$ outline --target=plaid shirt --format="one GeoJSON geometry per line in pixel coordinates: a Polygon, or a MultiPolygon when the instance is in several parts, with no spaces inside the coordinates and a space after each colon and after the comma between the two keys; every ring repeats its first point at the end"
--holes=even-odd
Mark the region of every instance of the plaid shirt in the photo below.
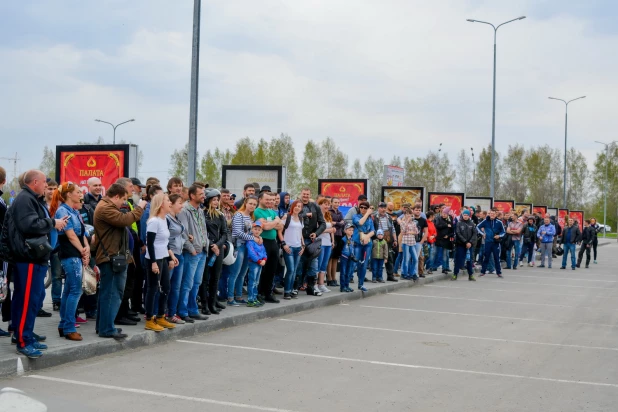
{"type": "Polygon", "coordinates": [[[401,243],[407,245],[416,245],[416,236],[419,232],[417,227],[416,222],[411,215],[403,215],[397,219],[401,228],[402,239],[401,243]]]}

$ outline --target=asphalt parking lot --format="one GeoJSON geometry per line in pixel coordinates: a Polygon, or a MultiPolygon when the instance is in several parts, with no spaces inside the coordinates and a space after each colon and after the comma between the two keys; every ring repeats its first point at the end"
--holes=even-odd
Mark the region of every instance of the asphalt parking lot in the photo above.
{"type": "Polygon", "coordinates": [[[618,403],[618,332],[617,283],[618,245],[613,244],[600,249],[600,263],[579,271],[532,268],[504,272],[505,280],[490,275],[470,283],[463,275],[457,282],[443,281],[420,287],[402,289],[397,292],[200,335],[163,344],[77,362],[2,381],[0,386],[16,387],[47,404],[50,410],[81,411],[194,411],[214,408],[219,411],[255,410],[278,411],[615,411],[618,403]]]}

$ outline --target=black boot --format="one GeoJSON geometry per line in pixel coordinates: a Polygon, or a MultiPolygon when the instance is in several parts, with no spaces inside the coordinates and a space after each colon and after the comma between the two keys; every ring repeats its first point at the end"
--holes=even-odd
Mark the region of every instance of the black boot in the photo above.
{"type": "Polygon", "coordinates": [[[208,309],[211,313],[212,314],[216,315],[220,314],[219,310],[217,309],[215,305],[215,301],[216,299],[208,297],[208,309]]]}
{"type": "Polygon", "coordinates": [[[226,306],[221,303],[216,299],[215,302],[215,307],[218,309],[226,309],[226,306]]]}

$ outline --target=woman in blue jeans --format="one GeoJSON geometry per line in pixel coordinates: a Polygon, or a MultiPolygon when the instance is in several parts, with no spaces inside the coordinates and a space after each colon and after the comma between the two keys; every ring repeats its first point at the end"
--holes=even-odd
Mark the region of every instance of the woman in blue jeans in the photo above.
{"type": "Polygon", "coordinates": [[[290,212],[283,217],[284,225],[283,229],[278,232],[278,236],[283,251],[283,255],[286,266],[286,271],[284,281],[284,299],[288,300],[297,298],[298,292],[293,289],[294,284],[299,265],[300,260],[305,248],[302,235],[303,223],[298,214],[302,211],[303,205],[301,201],[294,201],[290,208],[290,212]]]}
{"type": "Polygon", "coordinates": [[[242,289],[245,277],[249,267],[249,260],[247,254],[246,241],[253,240],[260,244],[262,243],[262,238],[251,235],[251,230],[254,220],[254,212],[258,203],[257,197],[253,196],[246,197],[243,204],[237,213],[232,217],[232,241],[235,245],[237,256],[236,260],[230,271],[227,287],[227,305],[234,306],[246,305],[247,301],[242,298],[242,289]]]}
{"type": "Polygon", "coordinates": [[[334,240],[334,234],[336,229],[333,225],[333,220],[329,210],[330,210],[331,202],[329,197],[324,197],[318,201],[318,204],[321,209],[322,213],[326,222],[326,228],[323,233],[319,237],[322,242],[321,252],[318,258],[318,278],[317,287],[320,292],[326,293],[331,291],[327,288],[325,284],[325,279],[329,261],[333,246],[334,240]]]}
{"type": "Polygon", "coordinates": [[[83,196],[79,187],[71,182],[60,185],[54,193],[50,207],[50,214],[56,219],[66,220],[67,224],[63,230],[59,231],[58,241],[60,262],[65,273],[65,284],[61,300],[60,311],[60,322],[58,328],[59,336],[74,341],[82,341],[82,335],[76,332],[75,315],[82,292],[82,267],[90,262],[90,249],[85,234],[85,228],[79,211],[82,207],[81,200],[83,196]]]}
{"type": "Polygon", "coordinates": [[[177,219],[177,214],[181,212],[184,202],[181,195],[173,194],[169,196],[171,204],[170,213],[166,216],[168,227],[170,232],[169,247],[180,264],[172,269],[170,276],[170,291],[167,300],[168,304],[167,313],[167,318],[168,322],[176,324],[183,324],[186,322],[177,315],[177,310],[183,274],[184,264],[183,250],[185,243],[190,242],[189,236],[181,222],[177,219]]]}
{"type": "Polygon", "coordinates": [[[356,244],[355,249],[355,256],[357,260],[358,276],[358,290],[365,292],[368,290],[364,287],[364,281],[367,269],[368,262],[371,256],[372,244],[371,238],[375,235],[375,229],[371,215],[374,209],[367,201],[361,201],[358,207],[359,213],[353,216],[353,220],[354,229],[353,240],[356,244]]]}
{"type": "Polygon", "coordinates": [[[416,237],[419,232],[418,227],[414,218],[410,204],[406,203],[403,207],[405,213],[397,219],[401,228],[402,267],[402,279],[415,280],[419,277],[416,274],[415,270],[418,264],[418,256],[416,246],[416,237]]]}

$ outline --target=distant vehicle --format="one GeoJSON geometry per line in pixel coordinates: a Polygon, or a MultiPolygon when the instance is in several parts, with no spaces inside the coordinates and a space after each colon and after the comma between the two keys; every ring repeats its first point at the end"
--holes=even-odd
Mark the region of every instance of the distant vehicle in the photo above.
{"type": "Polygon", "coordinates": [[[610,233],[612,229],[610,225],[607,225],[599,224],[600,229],[600,233],[610,233]]]}

